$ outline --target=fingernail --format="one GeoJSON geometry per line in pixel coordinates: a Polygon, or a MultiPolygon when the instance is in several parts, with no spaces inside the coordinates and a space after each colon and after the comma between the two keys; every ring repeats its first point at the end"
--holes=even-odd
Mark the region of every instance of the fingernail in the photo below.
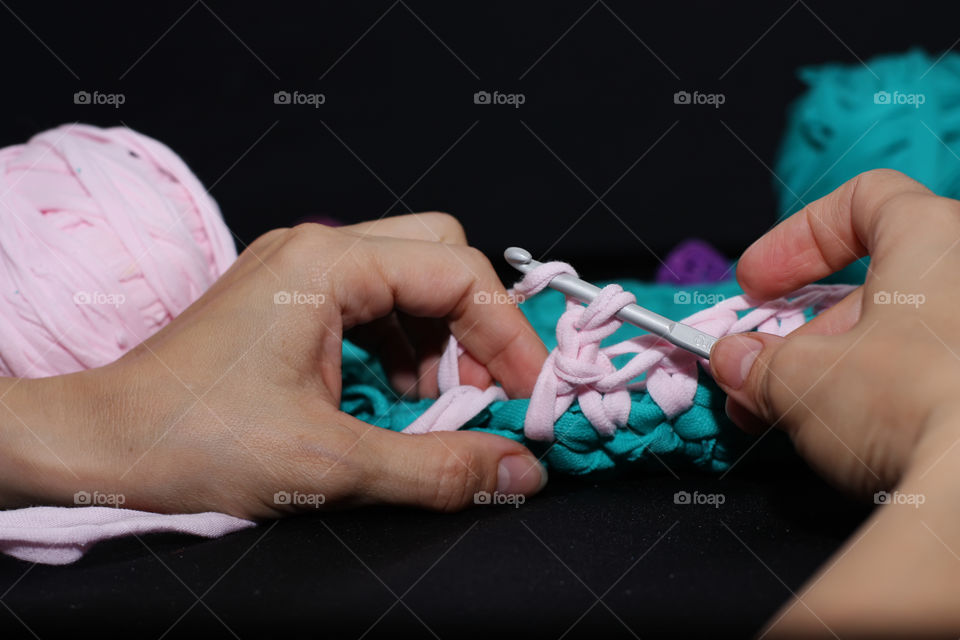
{"type": "Polygon", "coordinates": [[[533,457],[521,454],[514,454],[503,457],[500,461],[498,469],[498,475],[497,492],[503,494],[521,494],[528,495],[539,492],[547,483],[547,472],[545,467],[533,457]]]}
{"type": "Polygon", "coordinates": [[[737,335],[729,337],[719,341],[714,348],[710,361],[711,367],[719,382],[732,389],[739,390],[748,375],[753,364],[763,347],[763,343],[758,340],[749,337],[737,335]]]}

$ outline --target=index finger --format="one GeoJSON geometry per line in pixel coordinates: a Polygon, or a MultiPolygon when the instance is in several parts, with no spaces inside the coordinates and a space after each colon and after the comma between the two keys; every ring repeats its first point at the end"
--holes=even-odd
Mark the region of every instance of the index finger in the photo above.
{"type": "Polygon", "coordinates": [[[842,185],[831,193],[809,204],[762,236],[744,252],[737,266],[737,279],[747,294],[763,299],[774,298],[832,274],[856,260],[876,251],[880,242],[880,229],[890,219],[883,215],[883,206],[897,197],[907,195],[935,197],[929,189],[900,172],[886,169],[878,169],[861,174],[842,185]]]}
{"type": "Polygon", "coordinates": [[[350,254],[353,260],[362,261],[353,269],[346,269],[337,293],[345,328],[368,322],[396,310],[420,318],[446,318],[451,331],[473,358],[485,367],[511,397],[529,397],[547,354],[545,346],[516,304],[509,298],[493,267],[482,253],[472,247],[385,237],[365,237],[350,254]]]}

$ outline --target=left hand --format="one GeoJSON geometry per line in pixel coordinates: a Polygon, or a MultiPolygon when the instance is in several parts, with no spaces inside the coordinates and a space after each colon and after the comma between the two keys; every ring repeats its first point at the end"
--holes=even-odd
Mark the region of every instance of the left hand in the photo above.
{"type": "Polygon", "coordinates": [[[314,506],[274,500],[276,494],[323,494],[323,507],[377,503],[403,504],[452,511],[472,504],[477,491],[533,494],[546,482],[545,470],[525,447],[503,437],[472,431],[408,435],[374,427],[340,411],[342,336],[348,331],[383,355],[395,387],[425,396],[436,395],[435,363],[450,331],[469,352],[460,361],[463,382],[484,387],[497,380],[511,396],[529,396],[546,355],[545,347],[516,305],[510,302],[491,264],[480,252],[467,246],[459,223],[445,214],[420,214],[339,228],[310,224],[269,232],[253,243],[212,287],[171,323],[111,365],[71,375],[12,383],[5,404],[18,418],[0,422],[0,498],[7,507],[17,503],[71,504],[77,490],[124,495],[124,507],[165,512],[217,511],[248,518],[267,517],[314,506]]]}

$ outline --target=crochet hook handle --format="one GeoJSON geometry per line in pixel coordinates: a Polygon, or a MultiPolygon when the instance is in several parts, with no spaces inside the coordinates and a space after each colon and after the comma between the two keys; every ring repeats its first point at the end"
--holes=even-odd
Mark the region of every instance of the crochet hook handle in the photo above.
{"type": "MultiPolygon", "coordinates": [[[[621,309],[616,315],[620,319],[639,327],[701,357],[709,359],[711,347],[716,342],[717,338],[684,324],[674,321],[635,304],[629,304],[621,309]]],[[[566,274],[555,276],[548,286],[582,302],[589,303],[600,293],[601,289],[590,283],[566,274]]],[[[542,264],[534,259],[526,249],[511,247],[505,251],[504,256],[508,263],[521,272],[526,273],[542,264]]]]}

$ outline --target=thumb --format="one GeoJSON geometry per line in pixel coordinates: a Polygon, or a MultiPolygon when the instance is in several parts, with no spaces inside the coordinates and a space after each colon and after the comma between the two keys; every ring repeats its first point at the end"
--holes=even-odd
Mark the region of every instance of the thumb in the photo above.
{"type": "Polygon", "coordinates": [[[416,435],[399,433],[377,428],[367,438],[369,446],[363,447],[369,455],[361,464],[372,465],[368,470],[366,486],[360,489],[367,498],[377,502],[415,506],[444,511],[454,511],[486,501],[487,496],[477,497],[481,492],[491,493],[532,495],[540,491],[547,482],[547,470],[523,445],[500,436],[472,431],[438,432],[416,435]]]}
{"type": "Polygon", "coordinates": [[[718,384],[733,402],[768,424],[776,423],[783,412],[789,409],[797,398],[789,389],[789,383],[783,379],[788,374],[776,370],[774,358],[788,343],[787,339],[762,332],[751,332],[727,336],[716,342],[711,351],[710,364],[711,370],[718,384]]]}

